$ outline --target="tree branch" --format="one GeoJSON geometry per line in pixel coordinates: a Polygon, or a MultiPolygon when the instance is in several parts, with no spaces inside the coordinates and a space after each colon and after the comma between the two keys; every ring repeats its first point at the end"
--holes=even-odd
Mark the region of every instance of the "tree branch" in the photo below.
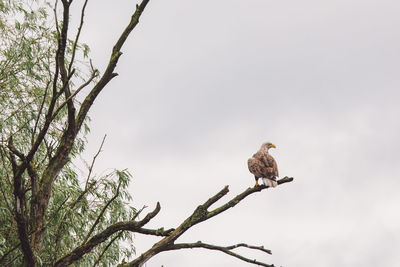
{"type": "Polygon", "coordinates": [[[268,254],[272,254],[271,250],[263,248],[265,247],[263,246],[254,246],[248,245],[244,243],[240,243],[238,244],[226,247],[228,249],[234,249],[240,247],[246,247],[248,248],[262,251],[268,254]]]}
{"type": "Polygon", "coordinates": [[[103,139],[99,148],[97,152],[94,156],[92,160],[92,162],[89,168],[88,174],[85,185],[85,190],[87,189],[89,180],[90,180],[90,178],[94,165],[99,154],[101,153],[102,149],[103,146],[107,135],[104,135],[103,139]]]}
{"type": "Polygon", "coordinates": [[[13,172],[13,185],[14,203],[15,219],[17,223],[18,235],[21,244],[24,262],[27,266],[34,266],[36,261],[34,256],[33,251],[29,243],[27,226],[26,217],[24,209],[26,205],[25,192],[22,175],[23,169],[22,164],[18,166],[14,155],[16,155],[25,163],[25,156],[15,148],[13,144],[13,139],[11,135],[8,142],[8,149],[10,150],[9,157],[12,166],[13,172]]]}
{"type": "Polygon", "coordinates": [[[70,5],[72,1],[70,2],[66,0],[62,0],[63,8],[63,22],[62,26],[61,33],[58,37],[58,44],[59,52],[56,59],[59,63],[61,78],[63,85],[63,89],[60,91],[63,91],[66,99],[68,114],[68,126],[67,131],[71,132],[75,132],[75,113],[76,111],[72,99],[70,99],[71,93],[69,83],[69,81],[73,74],[74,70],[68,73],[65,65],[65,53],[67,45],[68,35],[69,21],[69,17],[70,5]]]}
{"type": "Polygon", "coordinates": [[[63,103],[58,106],[57,110],[55,110],[52,116],[52,119],[50,120],[54,120],[57,115],[62,109],[65,105],[69,103],[82,89],[89,85],[98,74],[98,72],[96,69],[92,69],[92,74],[86,82],[85,82],[72,93],[63,103]]]}
{"type": "Polygon", "coordinates": [[[45,92],[43,96],[43,98],[41,102],[37,116],[35,122],[32,132],[31,144],[33,145],[34,141],[34,137],[36,132],[39,121],[42,114],[43,109],[47,96],[49,88],[51,81],[52,80],[49,80],[46,85],[45,92]]]}
{"type": "Polygon", "coordinates": [[[127,230],[128,231],[135,232],[147,223],[158,214],[161,208],[159,203],[157,203],[156,208],[151,212],[146,215],[145,218],[140,221],[134,221],[120,222],[112,225],[107,228],[103,231],[95,235],[91,238],[84,244],[76,248],[70,253],[66,255],[57,261],[54,266],[67,266],[80,259],[84,255],[90,252],[93,248],[102,243],[106,240],[113,234],[119,231],[127,230]]]}
{"type": "Polygon", "coordinates": [[[235,245],[225,247],[208,244],[199,241],[195,243],[182,243],[174,244],[166,248],[165,251],[174,250],[184,249],[189,248],[203,248],[211,250],[215,250],[223,252],[229,255],[237,258],[243,261],[257,265],[269,267],[274,267],[274,265],[267,264],[262,262],[260,262],[254,259],[253,260],[243,256],[231,251],[231,250],[236,248],[239,247],[246,247],[251,249],[260,250],[266,253],[271,254],[271,250],[264,249],[264,247],[260,246],[252,246],[242,243],[235,245]]]}
{"type": "MultiPolygon", "coordinates": [[[[249,188],[229,201],[225,204],[217,208],[212,211],[207,210],[210,206],[216,202],[229,192],[228,186],[225,186],[224,188],[201,205],[197,207],[193,213],[174,230],[161,240],[155,244],[148,250],[131,262],[119,265],[120,266],[140,267],[151,258],[161,252],[168,250],[169,247],[173,246],[175,241],[185,232],[193,226],[197,224],[215,216],[237,205],[241,201],[248,196],[256,192],[259,192],[269,187],[263,185],[253,188],[249,188]]],[[[278,185],[289,182],[293,181],[293,178],[285,177],[277,181],[278,185]]],[[[230,252],[224,252],[229,254],[233,252],[229,251],[230,252]]]]}
{"type": "Polygon", "coordinates": [[[175,229],[173,228],[166,230],[165,231],[163,227],[158,229],[153,229],[139,228],[134,231],[134,232],[147,235],[160,236],[167,236],[171,234],[175,229]]]}
{"type": "Polygon", "coordinates": [[[14,155],[18,156],[18,159],[19,157],[21,161],[24,161],[25,160],[25,156],[21,152],[16,149],[13,143],[13,138],[11,135],[9,138],[8,144],[8,148],[14,155]]]}
{"type": "Polygon", "coordinates": [[[33,236],[35,235],[36,227],[36,220],[34,220],[36,212],[37,212],[38,204],[38,193],[37,195],[39,188],[39,179],[37,171],[32,163],[28,163],[27,166],[28,173],[31,181],[31,187],[32,193],[31,198],[30,217],[31,215],[30,223],[31,229],[33,232],[33,236]]]}
{"type": "Polygon", "coordinates": [[[99,256],[93,265],[93,267],[97,266],[100,262],[103,256],[108,249],[116,240],[122,236],[123,231],[120,231],[116,236],[112,238],[110,242],[108,243],[99,256]]]}
{"type": "Polygon", "coordinates": [[[99,94],[108,83],[117,75],[114,71],[119,59],[122,54],[120,50],[130,34],[139,22],[139,19],[149,1],[150,0],[142,0],[141,4],[136,6],[136,10],[132,16],[129,23],[115,44],[113,48],[109,63],[104,73],[98,82],[87,96],[83,102],[78,113],[77,118],[77,129],[79,130],[88,112],[94,101],[99,94]]]}
{"type": "Polygon", "coordinates": [[[95,228],[100,221],[100,220],[103,216],[104,213],[110,204],[119,196],[119,192],[122,181],[119,181],[116,192],[112,198],[108,201],[101,211],[97,217],[96,221],[94,223],[84,239],[83,244],[86,243],[86,242],[90,236],[93,232],[95,228]]]}
{"type": "MultiPolygon", "coordinates": [[[[230,208],[234,207],[235,206],[242,200],[246,197],[256,192],[259,192],[269,187],[268,186],[262,185],[261,185],[256,187],[251,187],[246,190],[242,193],[238,195],[234,198],[225,204],[209,212],[208,213],[201,221],[206,220],[215,216],[225,211],[230,208]]],[[[293,181],[293,177],[285,177],[277,181],[278,185],[289,182],[293,181]]]]}
{"type": "Polygon", "coordinates": [[[32,249],[29,243],[29,237],[27,231],[27,227],[26,218],[24,210],[25,200],[25,191],[23,185],[22,173],[20,176],[17,171],[14,175],[14,194],[15,202],[14,200],[15,219],[17,223],[18,235],[20,241],[24,259],[24,263],[28,266],[35,266],[36,262],[34,254],[32,249]]]}
{"type": "Polygon", "coordinates": [[[85,0],[85,1],[81,10],[81,15],[80,22],[77,33],[75,38],[73,47],[72,52],[71,60],[69,65],[68,68],[68,73],[70,73],[74,60],[76,52],[76,50],[79,39],[80,34],[83,26],[84,20],[85,11],[87,4],[88,0],[85,0]]]}

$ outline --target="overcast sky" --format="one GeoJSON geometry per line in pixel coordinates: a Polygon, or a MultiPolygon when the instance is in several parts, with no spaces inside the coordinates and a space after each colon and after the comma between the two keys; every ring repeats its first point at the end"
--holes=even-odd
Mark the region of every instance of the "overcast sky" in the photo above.
{"type": "MultiPolygon", "coordinates": [[[[124,47],[117,71],[120,75],[110,83],[93,107],[87,159],[95,153],[104,134],[108,135],[97,169],[98,173],[110,168],[128,168],[134,175],[131,188],[135,207],[149,206],[149,212],[159,200],[163,209],[148,227],[175,227],[199,205],[226,185],[230,185],[230,192],[220,203],[226,201],[255,183],[247,168],[247,159],[267,140],[278,147],[270,151],[277,161],[281,176],[294,176],[294,182],[250,196],[234,208],[207,222],[192,228],[178,241],[187,242],[203,241],[219,245],[230,245],[241,242],[272,249],[273,255],[238,249],[242,255],[279,266],[291,267],[320,266],[368,266],[393,267],[400,263],[400,140],[400,2],[396,0],[306,0],[300,1],[274,0],[171,0],[159,1],[151,0],[139,24],[124,47]]],[[[112,45],[129,20],[136,5],[129,0],[119,1],[91,0],[88,5],[83,40],[91,46],[93,63],[102,71],[108,60],[112,45]]],[[[197,249],[162,253],[150,260],[146,267],[253,266],[221,253],[197,249]]],[[[148,249],[158,239],[136,235],[135,243],[138,255],[148,249]]]]}

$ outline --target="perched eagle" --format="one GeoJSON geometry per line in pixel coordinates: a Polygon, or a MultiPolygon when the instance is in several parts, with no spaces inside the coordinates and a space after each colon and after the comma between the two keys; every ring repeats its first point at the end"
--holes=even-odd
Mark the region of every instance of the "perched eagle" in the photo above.
{"type": "Polygon", "coordinates": [[[253,155],[252,158],[248,158],[248,166],[249,170],[255,177],[256,182],[255,187],[259,185],[257,179],[262,178],[264,185],[271,187],[276,187],[277,185],[276,179],[279,175],[278,172],[278,168],[275,159],[268,153],[268,149],[277,147],[273,144],[268,142],[262,145],[258,152],[253,155]]]}

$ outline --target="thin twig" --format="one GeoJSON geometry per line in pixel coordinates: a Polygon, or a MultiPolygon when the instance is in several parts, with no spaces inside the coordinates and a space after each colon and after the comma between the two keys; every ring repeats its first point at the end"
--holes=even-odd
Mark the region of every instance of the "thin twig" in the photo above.
{"type": "Polygon", "coordinates": [[[76,52],[77,45],[79,40],[79,38],[84,21],[84,18],[85,10],[88,0],[85,0],[84,4],[81,11],[81,15],[80,24],[78,28],[78,32],[77,33],[74,41],[74,45],[73,47],[71,59],[68,69],[68,73],[70,73],[74,60],[76,52]]]}
{"type": "Polygon", "coordinates": [[[90,236],[93,232],[97,225],[100,221],[103,216],[104,213],[108,207],[119,195],[119,190],[122,183],[122,180],[120,180],[118,185],[117,188],[115,195],[108,201],[99,214],[96,220],[87,234],[82,243],[84,244],[88,240],[90,236]]]}
{"type": "Polygon", "coordinates": [[[32,134],[31,142],[33,145],[34,141],[34,138],[37,128],[40,118],[40,117],[42,113],[45,101],[46,100],[49,87],[51,81],[50,79],[47,83],[44,95],[42,100],[41,103],[34,126],[32,134]]]}
{"type": "Polygon", "coordinates": [[[84,88],[92,82],[94,78],[98,76],[98,71],[96,70],[95,69],[92,73],[91,77],[71,94],[54,112],[52,116],[52,121],[67,103],[68,104],[83,88],[84,88]]]}
{"type": "Polygon", "coordinates": [[[99,154],[101,153],[102,149],[103,146],[107,135],[104,135],[103,139],[102,140],[101,144],[97,152],[94,157],[93,156],[92,162],[89,168],[89,172],[86,180],[85,186],[85,190],[87,189],[89,180],[94,166],[96,160],[99,154]]]}
{"type": "Polygon", "coordinates": [[[235,245],[234,245],[226,247],[226,248],[230,250],[233,249],[240,247],[246,247],[248,248],[262,251],[268,254],[272,254],[271,250],[267,249],[266,249],[262,246],[254,246],[248,245],[244,243],[240,243],[235,245]]]}
{"type": "MultiPolygon", "coordinates": [[[[254,259],[250,259],[241,255],[231,251],[233,249],[237,247],[238,245],[247,247],[253,249],[259,249],[259,247],[251,246],[250,246],[246,244],[241,244],[225,247],[208,244],[199,241],[195,243],[182,243],[174,244],[164,250],[176,250],[190,248],[203,248],[211,250],[215,250],[220,251],[234,257],[246,262],[261,266],[270,267],[274,267],[274,265],[268,264],[258,261],[254,259]]],[[[263,250],[265,252],[269,254],[270,254],[270,251],[267,252],[263,250]]]]}

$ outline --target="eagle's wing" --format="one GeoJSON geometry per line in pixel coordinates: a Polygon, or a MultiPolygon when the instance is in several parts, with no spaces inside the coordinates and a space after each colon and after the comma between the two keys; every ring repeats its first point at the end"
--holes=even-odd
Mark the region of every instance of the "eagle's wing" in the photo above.
{"type": "Polygon", "coordinates": [[[256,178],[261,178],[263,176],[262,173],[263,162],[253,157],[248,159],[248,168],[251,173],[254,174],[256,178]]]}
{"type": "Polygon", "coordinates": [[[274,173],[276,177],[279,177],[279,173],[276,161],[275,160],[271,155],[270,157],[272,158],[273,162],[273,167],[274,173]]]}
{"type": "Polygon", "coordinates": [[[263,177],[270,178],[274,178],[279,176],[277,164],[275,160],[271,155],[267,153],[263,153],[262,158],[262,160],[265,166],[264,175],[263,177]]]}

